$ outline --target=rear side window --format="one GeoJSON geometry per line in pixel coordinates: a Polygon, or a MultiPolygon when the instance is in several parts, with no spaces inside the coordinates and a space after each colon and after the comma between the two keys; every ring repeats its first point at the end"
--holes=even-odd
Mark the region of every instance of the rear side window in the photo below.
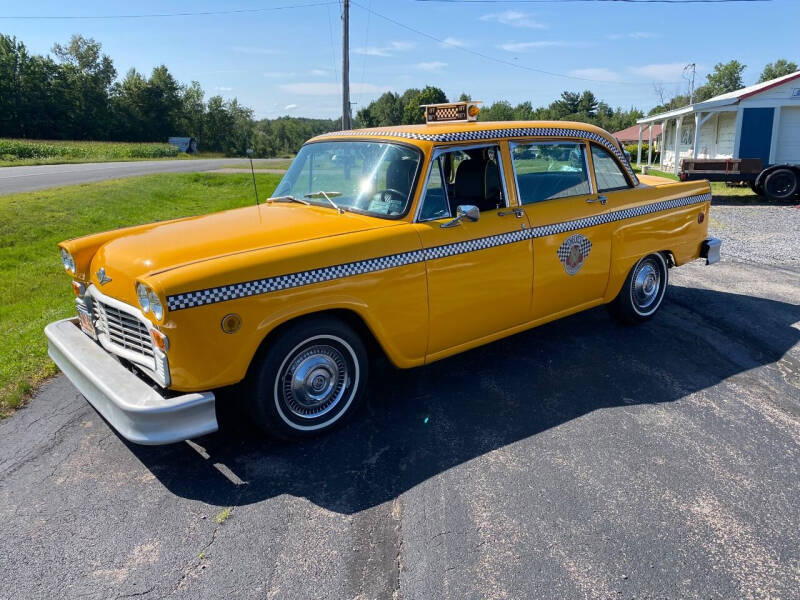
{"type": "Polygon", "coordinates": [[[592,144],[591,149],[594,168],[598,191],[606,191],[629,187],[628,181],[614,158],[605,150],[596,145],[592,144]]]}
{"type": "Polygon", "coordinates": [[[537,142],[533,143],[513,145],[511,153],[521,204],[529,204],[559,198],[589,194],[591,192],[585,154],[584,144],[572,142],[537,142]]]}

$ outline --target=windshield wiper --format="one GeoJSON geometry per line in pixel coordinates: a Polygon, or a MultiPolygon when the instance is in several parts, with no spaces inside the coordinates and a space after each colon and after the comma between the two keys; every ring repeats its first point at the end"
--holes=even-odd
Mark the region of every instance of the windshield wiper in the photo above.
{"type": "Polygon", "coordinates": [[[285,196],[281,196],[269,198],[266,200],[269,202],[295,202],[300,203],[307,206],[311,204],[303,199],[300,199],[290,195],[285,196]]]}
{"type": "Polygon", "coordinates": [[[307,194],[303,197],[308,198],[316,199],[323,198],[329,203],[341,214],[345,212],[343,208],[342,208],[333,201],[331,197],[337,197],[343,194],[340,192],[331,191],[327,192],[323,191],[319,191],[319,192],[307,194]]]}

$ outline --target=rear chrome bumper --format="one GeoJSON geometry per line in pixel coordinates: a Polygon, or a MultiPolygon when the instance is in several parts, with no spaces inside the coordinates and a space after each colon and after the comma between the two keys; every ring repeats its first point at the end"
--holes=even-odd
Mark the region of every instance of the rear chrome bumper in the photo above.
{"type": "Polygon", "coordinates": [[[131,442],[150,445],[165,444],[180,441],[216,431],[218,427],[215,410],[215,397],[212,392],[190,393],[172,397],[165,397],[129,370],[81,331],[76,318],[52,322],[44,329],[48,342],[48,355],[93,406],[122,436],[131,442]]]}
{"type": "Polygon", "coordinates": [[[706,259],[706,265],[714,264],[720,261],[720,253],[722,241],[717,238],[709,237],[701,243],[700,257],[706,259]]]}

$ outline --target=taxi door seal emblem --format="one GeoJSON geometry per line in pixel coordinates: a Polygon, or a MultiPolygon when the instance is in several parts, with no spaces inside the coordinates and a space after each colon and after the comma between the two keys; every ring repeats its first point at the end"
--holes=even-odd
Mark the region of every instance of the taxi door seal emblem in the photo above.
{"type": "Polygon", "coordinates": [[[96,274],[98,279],[98,282],[102,285],[103,285],[112,281],[112,278],[108,277],[106,274],[105,269],[101,267],[97,272],[96,274]]]}
{"type": "Polygon", "coordinates": [[[580,234],[573,234],[566,239],[557,250],[558,258],[563,265],[567,274],[574,275],[579,272],[590,252],[592,244],[586,237],[580,234]]]}

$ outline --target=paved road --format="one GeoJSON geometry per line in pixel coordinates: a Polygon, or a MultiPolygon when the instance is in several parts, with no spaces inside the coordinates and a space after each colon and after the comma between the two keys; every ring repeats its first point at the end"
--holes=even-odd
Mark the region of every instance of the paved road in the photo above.
{"type": "MultiPolygon", "coordinates": [[[[30,191],[52,187],[70,185],[112,179],[159,173],[178,172],[194,172],[214,170],[225,168],[249,168],[249,162],[245,159],[224,159],[169,160],[93,163],[10,167],[0,168],[0,195],[30,191]]],[[[257,159],[253,161],[260,166],[285,162],[284,159],[257,159]]]]}
{"type": "MultiPolygon", "coordinates": [[[[225,412],[222,432],[187,443],[151,448],[125,444],[63,378],[52,380],[25,409],[0,425],[0,598],[110,597],[265,598],[601,598],[798,598],[800,576],[800,267],[754,260],[744,256],[707,268],[698,262],[673,271],[667,302],[655,320],[632,329],[619,326],[600,308],[417,370],[400,373],[384,367],[372,380],[369,404],[361,418],[323,439],[290,445],[263,440],[225,412]]],[[[784,228],[797,225],[799,210],[782,206],[784,228]]]]}

